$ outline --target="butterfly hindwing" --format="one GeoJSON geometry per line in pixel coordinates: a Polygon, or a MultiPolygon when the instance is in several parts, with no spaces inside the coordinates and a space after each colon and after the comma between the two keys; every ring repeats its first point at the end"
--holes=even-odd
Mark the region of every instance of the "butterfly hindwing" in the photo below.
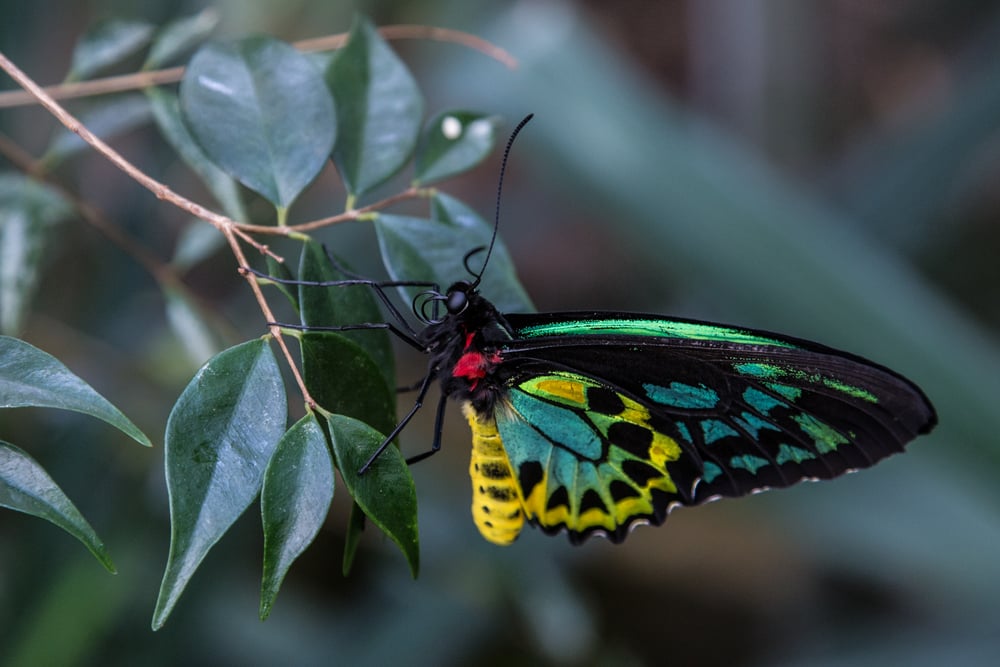
{"type": "Polygon", "coordinates": [[[645,406],[594,379],[566,371],[518,378],[495,413],[496,424],[514,475],[518,483],[526,518],[551,533],[565,528],[574,543],[597,531],[617,542],[624,538],[629,525],[639,520],[659,524],[673,505],[692,502],[692,491],[698,472],[690,456],[686,456],[673,429],[659,425],[645,406]]]}

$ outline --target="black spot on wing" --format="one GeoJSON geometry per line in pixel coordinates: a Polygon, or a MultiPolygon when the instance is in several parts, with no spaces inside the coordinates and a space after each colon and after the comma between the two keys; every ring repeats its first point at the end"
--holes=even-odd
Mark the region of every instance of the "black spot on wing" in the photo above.
{"type": "Polygon", "coordinates": [[[638,487],[645,488],[651,479],[662,477],[663,473],[659,471],[654,467],[640,461],[631,460],[627,460],[622,463],[622,470],[629,478],[633,480],[638,487]]]}
{"type": "Polygon", "coordinates": [[[524,498],[528,498],[536,486],[543,480],[544,472],[541,464],[537,461],[527,461],[521,464],[519,471],[519,479],[522,492],[524,498]]]}
{"type": "Polygon", "coordinates": [[[629,422],[615,422],[608,427],[608,439],[616,446],[639,458],[645,459],[649,458],[649,450],[653,440],[653,433],[648,428],[629,422]]]}
{"type": "Polygon", "coordinates": [[[637,490],[627,483],[619,479],[613,479],[609,486],[609,491],[614,501],[619,502],[626,499],[636,497],[640,497],[641,495],[637,490]]]}
{"type": "Polygon", "coordinates": [[[567,489],[563,486],[559,486],[552,494],[549,498],[547,503],[546,510],[551,511],[562,505],[568,509],[569,509],[569,499],[567,489]]]}
{"type": "Polygon", "coordinates": [[[580,507],[580,512],[581,514],[591,509],[597,509],[607,514],[608,512],[607,508],[600,496],[594,489],[588,489],[584,494],[581,500],[580,507]]]}
{"type": "Polygon", "coordinates": [[[593,411],[603,414],[613,416],[621,414],[625,408],[624,404],[617,392],[604,387],[588,387],[586,394],[588,408],[593,411]]]}

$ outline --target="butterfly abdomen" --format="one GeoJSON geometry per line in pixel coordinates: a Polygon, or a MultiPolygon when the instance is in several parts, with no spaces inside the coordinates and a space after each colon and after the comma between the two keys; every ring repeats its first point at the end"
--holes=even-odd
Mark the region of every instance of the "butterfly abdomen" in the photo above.
{"type": "Polygon", "coordinates": [[[472,512],[474,520],[484,538],[498,545],[510,545],[519,535],[525,520],[519,491],[512,473],[509,461],[493,418],[483,420],[467,401],[462,408],[472,431],[472,452],[470,468],[473,490],[472,512]]]}

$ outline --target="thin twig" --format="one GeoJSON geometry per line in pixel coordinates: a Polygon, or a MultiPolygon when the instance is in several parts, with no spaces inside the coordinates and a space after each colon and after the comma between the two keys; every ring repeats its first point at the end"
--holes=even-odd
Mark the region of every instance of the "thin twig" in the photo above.
{"type": "MultiPolygon", "coordinates": [[[[145,71],[99,79],[48,86],[43,89],[54,99],[64,99],[93,96],[143,88],[177,82],[183,77],[184,67],[174,67],[169,69],[145,71]]],[[[507,51],[483,39],[471,34],[449,29],[418,25],[392,25],[379,28],[380,35],[390,40],[411,39],[421,39],[453,43],[478,51],[499,62],[510,69],[517,68],[517,60],[507,51]]],[[[340,48],[347,42],[347,33],[332,35],[295,42],[294,46],[303,51],[322,51],[340,48]]],[[[0,91],[0,109],[35,104],[36,97],[25,91],[0,91]]]]}
{"type": "Polygon", "coordinates": [[[158,199],[165,200],[220,229],[237,223],[233,220],[210,210],[178,194],[165,185],[145,174],[93,133],[43,90],[0,51],[0,67],[5,71],[68,129],[76,134],[134,180],[152,192],[158,199]]]}
{"type": "Polygon", "coordinates": [[[381,200],[356,209],[352,209],[333,216],[297,224],[280,226],[270,226],[242,223],[237,223],[236,228],[245,232],[270,235],[279,235],[288,236],[295,233],[301,233],[340,223],[357,220],[364,215],[387,207],[404,200],[429,197],[435,190],[431,188],[423,188],[411,187],[406,190],[381,200]]]}
{"type": "MultiPolygon", "coordinates": [[[[276,319],[267,302],[256,277],[251,273],[241,269],[242,274],[251,288],[266,320],[269,324],[269,331],[282,351],[296,383],[299,388],[305,402],[310,408],[316,408],[316,403],[309,391],[282,334],[280,325],[275,324],[276,319]]],[[[232,227],[227,227],[222,230],[240,267],[245,267],[249,265],[237,238],[237,231],[232,227]]]]}
{"type": "MultiPolygon", "coordinates": [[[[238,241],[235,229],[238,223],[227,217],[214,212],[176,193],[168,187],[145,174],[103,141],[97,137],[44,91],[0,51],[0,67],[5,71],[21,86],[37,98],[39,102],[62,123],[134,180],[151,191],[156,197],[172,204],[213,225],[224,234],[240,266],[246,266],[247,262],[238,241]]],[[[270,330],[288,362],[289,366],[307,404],[311,406],[315,405],[278,326],[271,325],[270,330]]],[[[248,276],[247,280],[267,322],[274,322],[275,318],[255,278],[248,276]]],[[[266,246],[252,242],[262,252],[266,252],[266,246]]]]}

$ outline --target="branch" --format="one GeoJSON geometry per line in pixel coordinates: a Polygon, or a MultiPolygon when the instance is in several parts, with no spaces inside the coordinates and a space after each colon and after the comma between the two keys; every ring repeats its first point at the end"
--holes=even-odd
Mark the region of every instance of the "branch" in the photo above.
{"type": "MultiPolygon", "coordinates": [[[[185,67],[175,67],[161,70],[145,71],[124,75],[44,87],[44,91],[53,99],[66,99],[106,94],[177,82],[182,78],[185,67]]],[[[379,33],[388,40],[413,39],[423,39],[457,44],[482,53],[511,69],[517,68],[517,61],[509,52],[477,36],[455,30],[419,25],[392,25],[379,28],[379,33]]],[[[349,38],[346,32],[339,34],[298,41],[292,45],[303,51],[323,51],[341,48],[349,38]]],[[[0,108],[23,106],[35,103],[37,97],[26,91],[0,91],[0,108]]]]}
{"type": "MultiPolygon", "coordinates": [[[[68,129],[75,133],[134,180],[149,190],[159,199],[167,201],[216,227],[224,234],[240,266],[247,266],[247,261],[237,238],[237,234],[262,252],[269,252],[266,247],[254,241],[241,232],[237,232],[238,222],[214,212],[174,192],[168,187],[145,174],[89,130],[46,93],[0,51],[0,67],[33,96],[68,129]]],[[[316,405],[308,391],[278,326],[271,325],[270,330],[288,362],[294,377],[307,404],[311,406],[316,405]]],[[[275,322],[274,317],[259,286],[253,277],[247,279],[265,317],[268,322],[275,322]]]]}

